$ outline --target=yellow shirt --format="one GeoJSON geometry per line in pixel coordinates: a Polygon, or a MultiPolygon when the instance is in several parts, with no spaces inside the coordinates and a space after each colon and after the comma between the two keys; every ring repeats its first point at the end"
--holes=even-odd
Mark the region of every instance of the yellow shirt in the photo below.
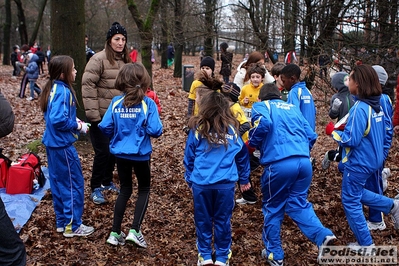
{"type": "MultiPolygon", "coordinates": [[[[245,123],[248,122],[248,121],[241,107],[238,103],[233,103],[235,104],[231,105],[230,109],[233,114],[239,122],[240,126],[241,125],[245,123]]],[[[248,139],[248,131],[242,135],[242,138],[245,143],[248,139]]]]}
{"type": "MultiPolygon", "coordinates": [[[[194,80],[191,85],[189,93],[188,98],[189,99],[196,101],[196,90],[199,86],[203,86],[203,84],[202,82],[198,80],[194,80]]],[[[197,115],[198,113],[198,106],[196,102],[195,103],[194,110],[194,114],[192,115],[197,115]]]]}
{"type": "Polygon", "coordinates": [[[260,90],[260,89],[263,85],[263,83],[260,83],[258,87],[254,87],[251,82],[248,84],[247,84],[242,87],[240,95],[238,99],[239,99],[239,101],[240,105],[246,108],[252,108],[253,103],[258,102],[258,97],[260,90]],[[248,104],[244,104],[243,100],[244,100],[245,97],[248,97],[249,101],[248,104]]]}

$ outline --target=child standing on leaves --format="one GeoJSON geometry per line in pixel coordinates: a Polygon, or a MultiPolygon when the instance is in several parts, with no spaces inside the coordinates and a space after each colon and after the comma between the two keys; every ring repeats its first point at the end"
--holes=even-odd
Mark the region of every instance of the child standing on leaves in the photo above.
{"type": "Polygon", "coordinates": [[[118,174],[120,181],[120,192],[115,204],[114,215],[112,230],[106,242],[113,245],[124,245],[126,240],[134,243],[140,247],[146,248],[147,244],[142,234],[141,227],[147,208],[149,199],[151,175],[150,172],[150,157],[152,152],[151,137],[157,137],[161,136],[163,128],[155,102],[151,99],[144,95],[150,85],[151,79],[144,66],[140,63],[128,63],[122,67],[115,81],[115,88],[124,94],[113,98],[102,120],[99,125],[101,131],[110,138],[110,151],[116,158],[118,174]],[[138,196],[136,203],[133,222],[127,237],[121,229],[122,222],[125,212],[127,203],[132,193],[132,177],[133,169],[138,181],[138,196]]]}
{"type": "Polygon", "coordinates": [[[39,76],[39,68],[37,62],[39,58],[36,54],[32,53],[28,53],[28,64],[26,68],[25,69],[29,82],[30,90],[30,97],[27,98],[28,102],[34,100],[34,92],[36,92],[40,97],[41,90],[36,83],[37,80],[39,76]]]}
{"type": "Polygon", "coordinates": [[[389,150],[388,140],[386,137],[386,131],[385,114],[380,104],[381,88],[376,71],[370,65],[359,65],[354,67],[349,77],[348,87],[352,95],[355,95],[355,105],[350,109],[348,120],[343,131],[333,131],[332,136],[335,141],[344,148],[342,161],[345,165],[343,174],[341,198],[346,217],[350,227],[354,234],[357,242],[349,244],[349,247],[356,250],[361,247],[374,246],[373,242],[363,211],[362,204],[366,205],[380,212],[387,214],[391,214],[395,225],[395,229],[399,229],[399,200],[395,200],[375,193],[365,188],[366,181],[377,172],[380,172],[389,150]],[[365,160],[371,156],[374,160],[365,160]]]}
{"type": "Polygon", "coordinates": [[[198,258],[198,265],[229,265],[229,260],[231,256],[231,245],[232,241],[231,220],[234,204],[235,183],[239,180],[242,192],[251,188],[248,179],[250,172],[247,148],[239,136],[238,129],[239,125],[237,120],[230,111],[229,104],[224,95],[216,91],[200,88],[209,91],[200,98],[196,98],[199,104],[199,114],[190,118],[189,123],[190,132],[187,139],[184,158],[185,174],[185,180],[192,191],[194,204],[194,218],[197,238],[198,258]],[[214,242],[215,261],[212,260],[212,238],[214,242]]]}
{"type": "MultiPolygon", "coordinates": [[[[350,108],[353,106],[354,102],[353,96],[351,95],[347,86],[349,77],[348,73],[344,72],[337,72],[332,76],[331,80],[331,84],[333,88],[337,91],[332,97],[330,101],[329,116],[332,119],[337,119],[339,122],[344,116],[348,114],[350,108]]],[[[338,147],[337,149],[327,151],[323,159],[322,164],[322,169],[325,170],[329,168],[331,160],[332,161],[340,162],[342,157],[342,148],[338,147]]],[[[326,126],[327,133],[330,127],[332,132],[334,124],[331,122],[326,126]]]]}
{"type": "Polygon", "coordinates": [[[94,228],[83,224],[81,220],[84,206],[84,181],[80,161],[76,150],[73,144],[78,138],[79,132],[86,134],[90,125],[76,118],[76,112],[77,104],[75,92],[72,86],[76,76],[76,71],[72,57],[62,55],[53,57],[49,65],[49,80],[44,87],[42,95],[40,99],[40,106],[44,114],[46,125],[42,141],[46,148],[51,189],[56,220],[57,233],[63,232],[64,237],[83,236],[87,236],[94,232],[94,228]]]}
{"type": "Polygon", "coordinates": [[[289,91],[288,95],[287,102],[292,104],[298,107],[309,124],[314,132],[316,129],[316,110],[313,98],[309,90],[306,86],[305,82],[299,80],[301,73],[301,69],[295,64],[287,64],[281,71],[281,79],[284,85],[284,88],[289,91]]]}
{"type": "Polygon", "coordinates": [[[259,148],[261,152],[260,162],[265,167],[261,179],[263,199],[262,209],[264,216],[264,224],[262,237],[265,248],[262,252],[262,257],[267,259],[269,265],[283,265],[284,254],[280,237],[281,226],[285,212],[293,220],[308,239],[318,245],[320,252],[323,246],[328,245],[335,237],[331,230],[323,226],[316,215],[312,206],[308,201],[308,192],[312,178],[312,168],[309,158],[309,151],[317,139],[317,135],[300,113],[299,108],[280,99],[280,92],[275,84],[265,84],[262,88],[259,95],[260,102],[254,103],[252,111],[252,122],[254,126],[249,133],[249,146],[259,148]]]}

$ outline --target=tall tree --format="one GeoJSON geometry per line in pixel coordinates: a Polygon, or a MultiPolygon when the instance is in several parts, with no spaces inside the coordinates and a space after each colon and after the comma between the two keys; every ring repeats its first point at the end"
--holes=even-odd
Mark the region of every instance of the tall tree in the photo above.
{"type": "Polygon", "coordinates": [[[81,90],[81,81],[86,63],[85,44],[85,12],[84,1],[78,0],[71,0],[67,1],[61,0],[51,0],[51,30],[52,56],[59,55],[70,55],[74,60],[75,67],[77,71],[75,83],[76,84],[75,88],[79,104],[78,111],[78,117],[85,117],[83,106],[81,90]]]}
{"type": "Polygon", "coordinates": [[[142,62],[145,67],[152,78],[152,71],[151,52],[153,37],[153,27],[154,21],[160,5],[160,0],[151,0],[147,11],[144,15],[144,12],[139,12],[139,10],[136,1],[132,0],[127,0],[128,8],[136,24],[139,31],[139,35],[141,39],[142,45],[141,44],[142,50],[141,49],[142,57],[142,62]]]}
{"type": "Polygon", "coordinates": [[[21,44],[28,44],[28,35],[26,25],[24,10],[22,6],[22,4],[21,0],[14,0],[15,4],[16,3],[18,15],[18,31],[20,35],[20,38],[21,44]]]}
{"type": "Polygon", "coordinates": [[[11,0],[5,0],[5,8],[6,14],[5,21],[3,29],[4,29],[3,36],[3,65],[9,65],[10,63],[10,39],[11,23],[12,19],[11,12],[11,0]]]}
{"type": "Polygon", "coordinates": [[[174,13],[175,21],[174,25],[175,33],[175,42],[176,44],[174,68],[174,77],[182,77],[182,55],[185,42],[182,23],[183,19],[182,15],[183,13],[182,4],[182,0],[175,0],[174,3],[174,13]]]}
{"type": "Polygon", "coordinates": [[[204,23],[205,21],[205,30],[206,32],[204,44],[204,49],[205,55],[213,57],[213,55],[214,49],[213,51],[214,43],[214,34],[215,16],[215,12],[217,0],[204,0],[205,6],[205,18],[204,23]]]}
{"type": "Polygon", "coordinates": [[[34,29],[32,33],[31,37],[29,41],[29,45],[32,46],[33,46],[34,42],[36,41],[37,37],[40,27],[41,24],[44,11],[45,8],[47,3],[47,0],[41,0],[39,4],[39,11],[34,29]]]}

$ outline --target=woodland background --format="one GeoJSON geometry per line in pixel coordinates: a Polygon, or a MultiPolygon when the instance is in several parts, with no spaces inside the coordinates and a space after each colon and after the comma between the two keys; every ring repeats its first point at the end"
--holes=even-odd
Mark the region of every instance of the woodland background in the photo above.
{"type": "MultiPolygon", "coordinates": [[[[321,79],[318,74],[317,59],[322,51],[330,54],[345,55],[348,65],[356,61],[359,49],[364,46],[377,62],[384,57],[387,48],[399,44],[398,14],[399,0],[245,0],[240,1],[196,0],[150,0],[144,1],[122,0],[0,0],[0,47],[3,64],[0,68],[0,89],[10,101],[16,114],[16,124],[12,134],[0,140],[0,145],[13,160],[26,151],[28,144],[35,146],[39,143],[44,129],[43,118],[36,101],[29,102],[17,97],[20,80],[11,78],[10,54],[12,45],[38,42],[44,51],[50,46],[53,55],[66,54],[73,56],[78,71],[75,89],[79,98],[81,77],[86,63],[84,40],[86,34],[89,38],[89,46],[97,52],[104,47],[106,33],[113,22],[117,21],[126,27],[128,34],[128,46],[134,45],[139,49],[141,61],[152,75],[154,88],[162,102],[163,110],[161,117],[164,125],[164,135],[153,142],[152,170],[153,182],[149,207],[142,230],[149,245],[149,249],[139,249],[131,245],[115,248],[105,244],[111,225],[115,196],[107,195],[111,203],[98,207],[89,200],[90,189],[88,184],[93,157],[92,144],[83,140],[76,143],[86,180],[84,222],[95,227],[96,231],[90,237],[67,239],[56,233],[51,193],[47,194],[20,233],[28,253],[28,265],[195,265],[197,257],[191,195],[183,179],[183,153],[186,137],[182,131],[187,104],[187,93],[181,89],[182,65],[193,65],[199,70],[198,50],[203,47],[206,54],[218,59],[218,45],[224,40],[234,47],[234,70],[241,61],[244,54],[256,50],[272,54],[277,50],[280,61],[287,51],[295,49],[304,64],[303,68],[313,82],[312,90],[317,106],[317,131],[319,138],[311,153],[317,160],[309,198],[322,222],[334,232],[343,246],[355,240],[348,226],[340,202],[340,188],[341,176],[334,165],[324,172],[320,164],[325,152],[335,146],[332,140],[324,135],[324,126],[329,122],[326,107],[332,92],[328,79],[321,79]],[[168,69],[166,65],[166,47],[172,41],[176,51],[174,68],[168,69]],[[156,64],[150,63],[151,49],[156,50],[156,64]]],[[[233,217],[233,257],[230,265],[266,265],[259,255],[262,249],[261,232],[263,221],[260,200],[253,206],[235,206],[233,217]]],[[[306,239],[288,217],[283,223],[282,234],[284,248],[286,252],[285,265],[316,265],[317,247],[306,239]]],[[[387,164],[393,172],[386,194],[392,198],[398,193],[398,142],[395,136],[387,164]]],[[[372,233],[376,245],[397,245],[399,236],[389,218],[384,217],[388,227],[385,231],[372,233]]],[[[123,227],[127,230],[133,214],[133,203],[131,200],[123,227]]],[[[259,181],[261,169],[252,173],[256,191],[260,198],[259,181]]],[[[46,164],[44,147],[38,145],[38,152],[46,164]]],[[[47,79],[44,75],[38,82],[42,86],[47,79]]],[[[85,117],[81,107],[79,117],[85,117]]],[[[275,59],[271,58],[268,70],[275,59]]],[[[217,61],[217,72],[221,61],[217,61]]]]}
{"type": "MultiPolygon", "coordinates": [[[[85,238],[76,238],[68,239],[56,232],[55,219],[50,190],[44,197],[20,232],[20,236],[24,242],[27,250],[29,266],[50,265],[160,265],[173,266],[196,265],[197,259],[196,240],[193,216],[192,196],[184,180],[183,158],[186,136],[182,129],[185,124],[188,93],[182,90],[181,78],[173,78],[173,69],[162,69],[157,62],[153,66],[153,77],[154,87],[161,101],[162,108],[161,119],[164,126],[163,136],[153,140],[153,152],[151,161],[152,185],[148,210],[141,229],[149,246],[146,250],[127,244],[116,248],[105,243],[112,226],[113,212],[116,196],[111,194],[105,195],[110,202],[105,205],[95,205],[90,199],[90,189],[89,184],[93,155],[92,144],[84,139],[75,143],[80,158],[85,179],[85,208],[83,218],[84,223],[95,227],[95,233],[85,238]]],[[[337,245],[344,245],[356,241],[348,225],[342,208],[340,196],[341,176],[334,162],[326,172],[321,167],[322,158],[327,150],[335,148],[335,142],[324,133],[325,125],[329,122],[326,98],[330,98],[332,93],[325,94],[324,91],[329,91],[329,84],[317,77],[316,85],[312,91],[317,107],[317,127],[318,139],[312,151],[312,156],[317,159],[313,174],[313,179],[309,193],[309,199],[323,224],[331,229],[338,238],[337,245]]],[[[44,147],[39,145],[44,129],[43,116],[36,101],[29,101],[18,97],[20,79],[11,78],[12,66],[0,66],[0,90],[11,103],[16,116],[14,132],[0,140],[0,147],[5,148],[4,153],[14,161],[22,154],[28,151],[28,147],[35,147],[44,164],[48,165],[44,147]]],[[[255,205],[235,205],[232,221],[233,240],[231,266],[268,265],[261,257],[261,250],[264,248],[261,237],[263,218],[260,200],[255,205]]],[[[317,246],[305,238],[290,218],[286,217],[283,222],[281,234],[285,255],[285,266],[298,265],[302,266],[317,265],[317,246]]],[[[386,195],[393,197],[397,195],[399,187],[399,175],[398,140],[395,135],[386,165],[392,170],[386,195]]],[[[376,245],[398,245],[399,233],[394,228],[389,216],[384,218],[388,228],[381,232],[371,232],[376,245]]],[[[133,219],[134,203],[137,195],[135,190],[128,204],[122,228],[126,233],[133,219]]],[[[259,178],[263,169],[261,168],[251,173],[255,191],[260,199],[261,195],[259,178]]],[[[183,56],[183,64],[193,64],[199,71],[199,57],[183,56]]],[[[39,79],[39,84],[43,85],[47,79],[46,74],[39,79]]],[[[241,61],[243,57],[235,56],[235,65],[241,61]]],[[[218,61],[215,70],[221,69],[218,61]]],[[[115,183],[119,183],[115,172],[115,183]]],[[[236,198],[241,196],[236,191],[236,198]]],[[[374,158],[364,158],[369,161],[374,158]]],[[[137,186],[136,178],[133,183],[137,186]]]]}

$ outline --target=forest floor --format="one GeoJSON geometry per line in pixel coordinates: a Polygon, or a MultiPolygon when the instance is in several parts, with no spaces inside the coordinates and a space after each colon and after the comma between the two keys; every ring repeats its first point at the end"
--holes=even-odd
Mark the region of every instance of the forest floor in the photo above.
{"type": "MultiPolygon", "coordinates": [[[[182,130],[185,123],[188,93],[182,90],[182,78],[173,78],[173,69],[161,69],[157,63],[153,67],[153,83],[162,105],[161,117],[164,127],[163,136],[153,140],[153,153],[151,161],[152,179],[152,189],[148,208],[142,227],[143,234],[148,244],[147,250],[128,244],[116,248],[105,243],[111,229],[116,195],[106,194],[109,203],[101,206],[95,205],[90,199],[89,181],[94,153],[90,141],[78,141],[75,145],[79,154],[85,179],[85,207],[82,222],[95,228],[95,232],[88,237],[80,238],[66,238],[61,234],[56,232],[55,219],[50,190],[44,197],[20,232],[20,236],[25,244],[27,252],[27,265],[182,265],[196,265],[197,260],[196,239],[193,217],[192,197],[184,179],[183,155],[186,136],[182,130]]],[[[332,163],[328,170],[322,170],[321,162],[326,151],[335,148],[335,142],[324,133],[325,126],[330,120],[328,116],[326,101],[333,93],[327,84],[316,77],[316,86],[312,91],[317,107],[317,132],[319,137],[312,151],[312,156],[317,159],[313,174],[313,179],[309,193],[309,199],[323,224],[332,230],[337,237],[339,245],[345,245],[356,240],[346,221],[340,198],[341,175],[338,171],[336,163],[332,163]]],[[[16,115],[14,132],[0,141],[0,147],[5,148],[5,154],[14,160],[27,151],[26,145],[36,140],[40,140],[44,130],[44,120],[37,100],[31,102],[18,97],[20,78],[16,79],[11,78],[12,68],[8,66],[0,66],[0,89],[10,101],[16,115]]],[[[232,258],[229,265],[267,265],[266,261],[261,258],[263,217],[261,209],[261,199],[254,205],[236,205],[233,213],[232,224],[232,258]]],[[[293,221],[286,216],[283,223],[281,233],[282,242],[285,253],[285,265],[317,265],[317,246],[305,238],[293,221]]],[[[395,136],[386,166],[392,170],[386,195],[393,197],[397,194],[399,165],[398,154],[399,144],[395,136]]],[[[384,218],[388,229],[371,233],[376,245],[398,245],[399,233],[393,228],[393,224],[388,216],[384,218]]],[[[134,190],[123,221],[122,228],[126,233],[132,221],[136,194],[134,190]]],[[[259,169],[251,174],[256,193],[261,197],[259,178],[263,169],[259,169]]],[[[195,70],[199,69],[199,57],[184,56],[183,64],[195,65],[195,70]]],[[[47,161],[44,146],[39,146],[38,153],[46,166],[47,161]]],[[[44,76],[38,81],[42,86],[46,81],[44,76]]],[[[236,56],[235,61],[236,67],[242,57],[236,56]]],[[[217,61],[216,74],[220,68],[220,61],[217,61]]],[[[115,170],[115,182],[119,184],[115,170]]],[[[133,178],[135,188],[138,182],[133,178]]],[[[236,191],[236,198],[241,197],[236,191]]]]}

